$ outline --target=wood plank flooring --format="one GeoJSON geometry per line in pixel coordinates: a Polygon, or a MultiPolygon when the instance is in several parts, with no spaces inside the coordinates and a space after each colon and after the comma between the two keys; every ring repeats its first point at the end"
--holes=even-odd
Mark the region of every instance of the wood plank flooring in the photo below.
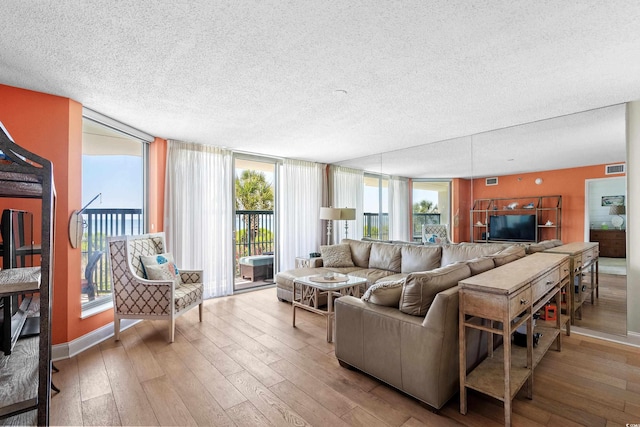
{"type": "MultiPolygon", "coordinates": [[[[291,327],[291,305],[277,300],[274,288],[205,301],[204,323],[198,323],[198,310],[194,309],[177,320],[175,343],[168,344],[168,322],[144,321],[123,332],[119,343],[111,339],[73,358],[55,362],[60,371],[52,377],[61,392],[52,397],[51,425],[189,425],[254,426],[258,425],[368,426],[500,426],[504,423],[502,403],[470,391],[467,415],[460,415],[457,395],[437,413],[413,399],[360,372],[340,368],[333,352],[333,345],[326,342],[325,318],[302,310],[298,312],[296,328],[291,327]]],[[[534,400],[518,395],[513,406],[513,426],[623,426],[627,423],[640,423],[640,352],[637,348],[573,334],[563,338],[563,352],[549,351],[534,373],[534,400]]]]}

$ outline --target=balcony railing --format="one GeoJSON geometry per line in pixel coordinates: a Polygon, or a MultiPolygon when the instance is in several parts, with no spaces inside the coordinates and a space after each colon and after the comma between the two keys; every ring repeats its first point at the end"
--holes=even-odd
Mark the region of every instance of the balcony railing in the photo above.
{"type": "Polygon", "coordinates": [[[273,254],[275,246],[274,212],[270,210],[236,210],[235,219],[235,267],[236,275],[239,275],[239,267],[238,262],[241,257],[254,255],[269,254],[273,254]]]}
{"type": "Polygon", "coordinates": [[[106,239],[111,236],[126,235],[135,235],[144,233],[144,221],[142,209],[86,209],[83,213],[84,231],[82,245],[82,278],[85,279],[85,271],[88,261],[96,251],[101,251],[104,255],[100,257],[93,270],[93,281],[96,299],[103,295],[110,295],[111,291],[108,270],[108,261],[106,239]]]}
{"type": "Polygon", "coordinates": [[[364,214],[363,237],[380,240],[389,240],[389,215],[384,212],[381,216],[377,213],[369,213],[365,212],[364,214]]]}
{"type": "MultiPolygon", "coordinates": [[[[144,232],[143,209],[86,209],[83,214],[83,218],[85,226],[82,245],[82,258],[83,274],[88,261],[96,251],[101,251],[105,254],[99,259],[93,272],[93,279],[96,297],[110,294],[111,288],[109,281],[106,238],[110,236],[140,234],[144,232]]],[[[239,273],[238,262],[239,258],[252,255],[273,254],[275,246],[274,212],[266,210],[237,210],[235,216],[235,250],[236,272],[239,273]]],[[[363,236],[374,239],[389,240],[389,214],[363,213],[364,223],[363,236]]],[[[422,224],[438,224],[440,220],[440,214],[418,214],[413,214],[414,238],[419,238],[422,224]]]]}

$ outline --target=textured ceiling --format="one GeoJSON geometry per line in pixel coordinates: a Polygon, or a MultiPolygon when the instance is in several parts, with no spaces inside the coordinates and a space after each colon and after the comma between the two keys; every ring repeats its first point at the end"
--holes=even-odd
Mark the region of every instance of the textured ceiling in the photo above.
{"type": "MultiPolygon", "coordinates": [[[[421,159],[409,155],[421,145],[443,141],[432,146],[431,164],[471,165],[484,148],[474,146],[474,161],[470,161],[465,136],[640,99],[640,2],[634,1],[357,1],[157,1],[5,0],[0,5],[0,83],[72,98],[92,109],[160,137],[228,147],[239,151],[333,163],[391,151],[386,160],[394,157],[423,176],[442,172],[426,169],[421,159]]],[[[604,134],[595,120],[571,124],[564,133],[541,128],[543,138],[527,135],[539,147],[534,153],[551,153],[564,144],[579,144],[582,164],[603,163],[605,153],[624,152],[624,128],[621,140],[604,134]],[[550,146],[545,145],[552,134],[556,137],[550,146]]],[[[520,158],[524,170],[513,167],[520,159],[509,162],[517,173],[551,164],[544,156],[533,156],[539,163],[520,158]]],[[[456,175],[469,176],[468,167],[456,175]]],[[[602,130],[610,126],[605,117],[602,130]]]]}

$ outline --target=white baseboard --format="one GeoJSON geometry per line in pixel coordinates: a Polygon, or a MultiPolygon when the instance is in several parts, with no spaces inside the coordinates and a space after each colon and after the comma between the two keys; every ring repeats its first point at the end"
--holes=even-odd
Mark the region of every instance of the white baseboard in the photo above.
{"type": "MultiPolygon", "coordinates": [[[[52,361],[70,358],[93,346],[102,342],[114,336],[114,326],[112,322],[87,334],[66,343],[58,344],[52,346],[52,361]]],[[[136,319],[121,319],[121,331],[130,327],[141,321],[136,319]]]]}

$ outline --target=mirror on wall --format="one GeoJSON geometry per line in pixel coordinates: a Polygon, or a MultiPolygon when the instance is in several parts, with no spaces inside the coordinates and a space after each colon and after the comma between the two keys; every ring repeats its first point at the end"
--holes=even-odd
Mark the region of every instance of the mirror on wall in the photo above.
{"type": "MultiPolygon", "coordinates": [[[[589,207],[602,202],[602,197],[626,195],[626,182],[624,170],[626,160],[625,105],[621,104],[462,137],[345,161],[341,165],[381,174],[401,176],[413,179],[451,179],[454,204],[450,212],[451,234],[457,237],[455,241],[468,241],[470,236],[470,220],[469,213],[475,199],[486,197],[519,197],[560,195],[562,200],[560,237],[564,242],[591,241],[594,230],[599,232],[606,228],[606,235],[615,234],[625,242],[627,237],[624,228],[616,231],[619,220],[607,206],[589,207]]],[[[583,306],[582,318],[576,320],[575,326],[614,335],[626,335],[626,259],[605,252],[599,260],[599,294],[592,305],[589,300],[583,306]]],[[[623,223],[626,224],[626,216],[622,215],[623,223]]],[[[606,247],[607,243],[600,243],[600,247],[606,247]]]]}

